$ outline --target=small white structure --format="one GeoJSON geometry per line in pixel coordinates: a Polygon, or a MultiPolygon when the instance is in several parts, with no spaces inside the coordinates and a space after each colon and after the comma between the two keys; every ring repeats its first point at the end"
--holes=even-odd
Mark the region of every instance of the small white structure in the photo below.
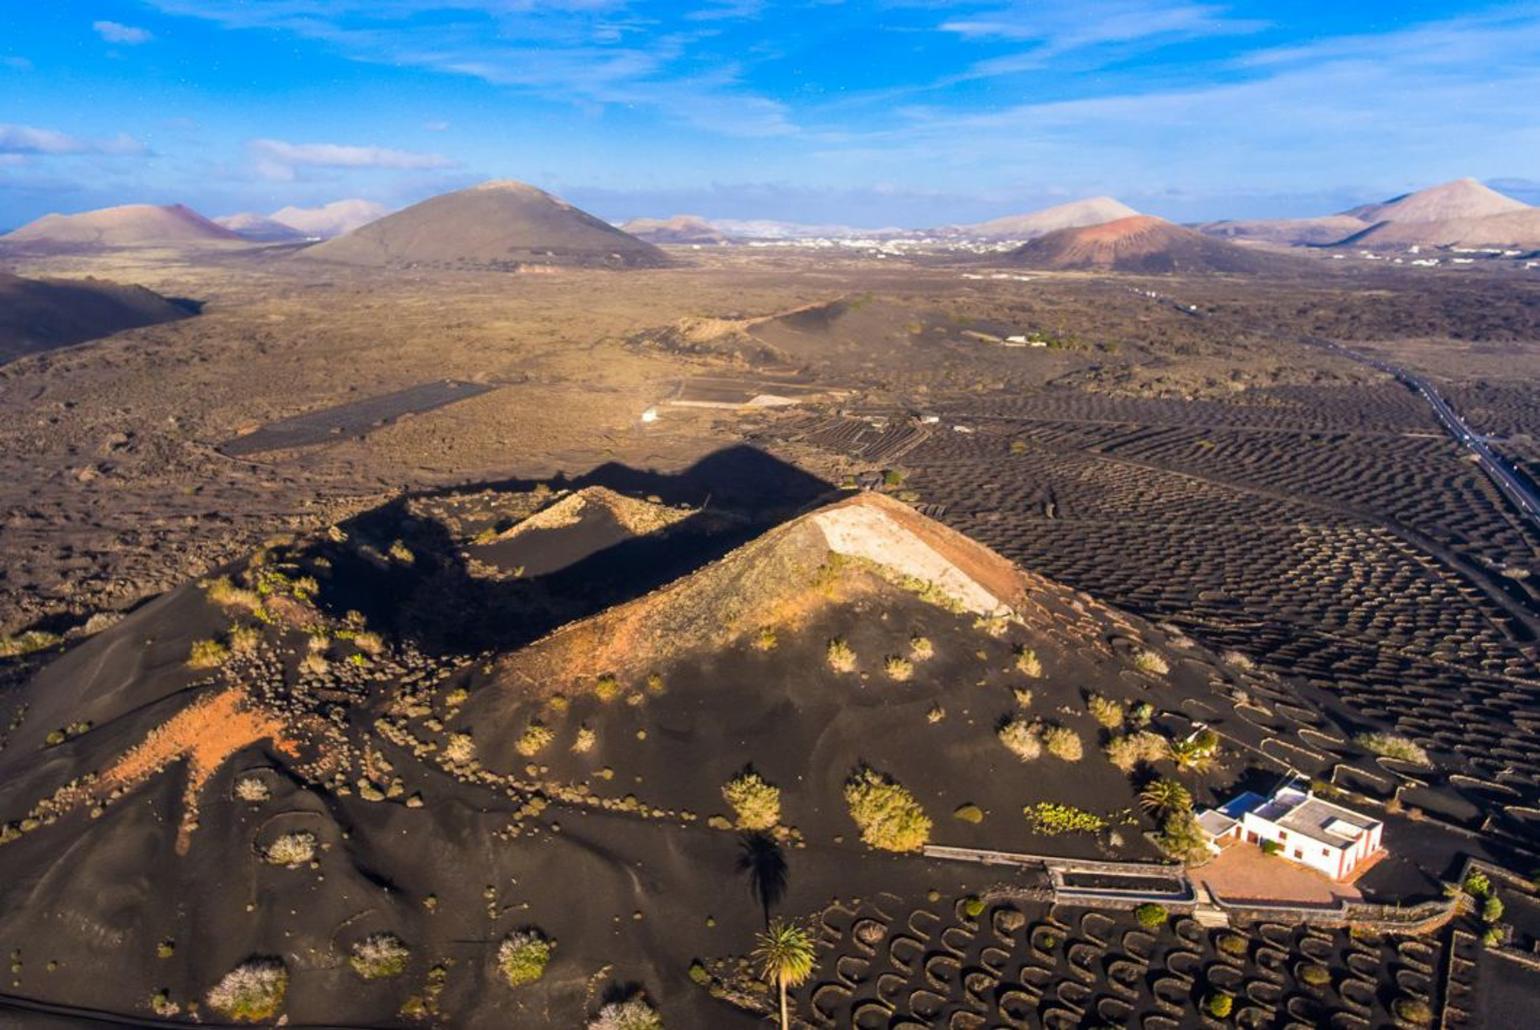
{"type": "Polygon", "coordinates": [[[657,421],[658,417],[658,413],[656,407],[649,407],[642,413],[640,418],[642,423],[651,423],[657,421]]]}
{"type": "Polygon", "coordinates": [[[1222,840],[1260,845],[1271,841],[1279,850],[1275,853],[1323,873],[1335,880],[1348,880],[1360,866],[1382,854],[1382,822],[1316,796],[1306,787],[1301,787],[1299,781],[1291,778],[1267,797],[1251,792],[1243,793],[1217,809],[1205,809],[1198,814],[1198,823],[1208,837],[1211,849],[1218,852],[1222,840]]]}

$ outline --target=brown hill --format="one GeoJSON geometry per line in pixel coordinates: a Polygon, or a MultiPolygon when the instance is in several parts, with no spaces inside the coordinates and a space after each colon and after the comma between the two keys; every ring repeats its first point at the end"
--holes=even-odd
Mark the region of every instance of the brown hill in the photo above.
{"type": "Polygon", "coordinates": [[[437,196],[301,252],[301,258],[375,267],[417,266],[516,270],[523,266],[563,266],[627,268],[660,266],[668,262],[662,251],[533,186],[513,181],[492,181],[468,189],[437,196]]]}
{"type": "Polygon", "coordinates": [[[1448,246],[1529,250],[1540,249],[1540,208],[1525,209],[1478,217],[1455,218],[1423,222],[1381,222],[1347,239],[1342,243],[1360,246],[1448,246]]]}
{"type": "Polygon", "coordinates": [[[1053,206],[1025,214],[1007,216],[979,223],[947,227],[948,233],[985,238],[1016,239],[1029,239],[1062,229],[1096,225],[1138,215],[1137,211],[1111,197],[1099,196],[1053,206]]]}
{"type": "Polygon", "coordinates": [[[0,238],[5,243],[31,247],[52,246],[75,248],[128,248],[147,245],[196,244],[241,239],[239,235],[180,204],[165,206],[135,204],[107,208],[71,215],[49,214],[0,238]]]}
{"type": "Polygon", "coordinates": [[[1438,222],[1481,218],[1494,215],[1533,210],[1528,205],[1490,189],[1473,178],[1464,178],[1400,196],[1381,203],[1360,206],[1343,213],[1371,225],[1382,222],[1438,222]]]}
{"type": "Polygon", "coordinates": [[[667,219],[638,218],[624,223],[621,227],[624,231],[646,242],[657,244],[684,244],[717,245],[728,242],[730,238],[702,217],[693,215],[677,215],[667,219]]]}
{"type": "Polygon", "coordinates": [[[138,286],[126,286],[98,280],[27,279],[0,272],[0,364],[21,356],[77,343],[129,329],[189,317],[189,312],[156,293],[138,286]]]}
{"type": "Polygon", "coordinates": [[[1140,215],[1089,227],[1057,230],[1011,251],[1006,259],[1030,267],[1065,270],[1108,270],[1153,274],[1177,272],[1254,273],[1289,270],[1295,267],[1291,258],[1254,252],[1151,216],[1140,215]]]}

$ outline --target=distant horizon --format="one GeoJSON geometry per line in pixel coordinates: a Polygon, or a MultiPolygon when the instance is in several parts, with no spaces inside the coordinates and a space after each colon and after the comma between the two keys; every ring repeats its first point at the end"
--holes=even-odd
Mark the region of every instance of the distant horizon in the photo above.
{"type": "Polygon", "coordinates": [[[89,7],[36,5],[10,13],[0,56],[0,225],[126,203],[184,204],[210,217],[361,198],[396,208],[492,177],[527,180],[611,221],[689,213],[709,218],[909,228],[981,221],[1102,194],[1175,222],[1323,215],[1469,175],[1525,203],[1540,203],[1540,133],[1521,98],[1540,94],[1540,12],[1533,5],[1456,0],[1416,10],[1378,0],[1348,7],[1309,0],[1282,14],[1261,1],[1087,0],[1083,3],[895,0],[702,0],[682,6],[643,0],[553,0],[539,9],[487,0],[267,0],[104,0],[89,7]]]}

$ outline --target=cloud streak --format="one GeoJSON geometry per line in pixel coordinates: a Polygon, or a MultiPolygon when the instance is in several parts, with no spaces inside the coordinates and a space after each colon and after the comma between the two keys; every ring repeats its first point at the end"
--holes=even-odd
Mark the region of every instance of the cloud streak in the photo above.
{"type": "Polygon", "coordinates": [[[789,134],[795,130],[784,105],[743,88],[736,62],[698,51],[697,45],[716,36],[722,22],[756,17],[762,5],[756,2],[703,3],[679,16],[691,28],[660,29],[657,18],[628,0],[557,0],[500,2],[392,0],[267,0],[259,5],[229,0],[149,0],[165,13],[210,20],[230,28],[277,30],[324,42],[355,61],[420,67],[524,91],[554,102],[583,106],[646,108],[680,123],[728,135],[751,137],[789,134]]]}
{"type": "Polygon", "coordinates": [[[90,140],[54,130],[16,124],[0,123],[0,154],[31,156],[90,155],[133,156],[148,152],[143,144],[125,134],[106,140],[90,140]]]}
{"type": "Polygon", "coordinates": [[[93,30],[104,40],[110,43],[133,46],[141,45],[150,41],[154,38],[150,31],[109,20],[99,20],[92,23],[93,30]]]}
{"type": "Polygon", "coordinates": [[[298,144],[282,140],[262,138],[250,141],[248,147],[257,162],[258,173],[265,178],[280,181],[293,180],[299,168],[416,170],[453,168],[457,163],[442,155],[407,151],[383,147],[346,145],[331,143],[312,143],[298,144]]]}

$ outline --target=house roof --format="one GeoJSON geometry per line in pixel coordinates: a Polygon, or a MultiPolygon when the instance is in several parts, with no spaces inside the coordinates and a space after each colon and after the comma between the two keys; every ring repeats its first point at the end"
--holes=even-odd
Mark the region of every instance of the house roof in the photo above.
{"type": "Polygon", "coordinates": [[[1308,794],[1304,794],[1303,798],[1275,798],[1257,810],[1257,816],[1291,831],[1336,848],[1344,848],[1379,825],[1380,821],[1308,794]]]}

